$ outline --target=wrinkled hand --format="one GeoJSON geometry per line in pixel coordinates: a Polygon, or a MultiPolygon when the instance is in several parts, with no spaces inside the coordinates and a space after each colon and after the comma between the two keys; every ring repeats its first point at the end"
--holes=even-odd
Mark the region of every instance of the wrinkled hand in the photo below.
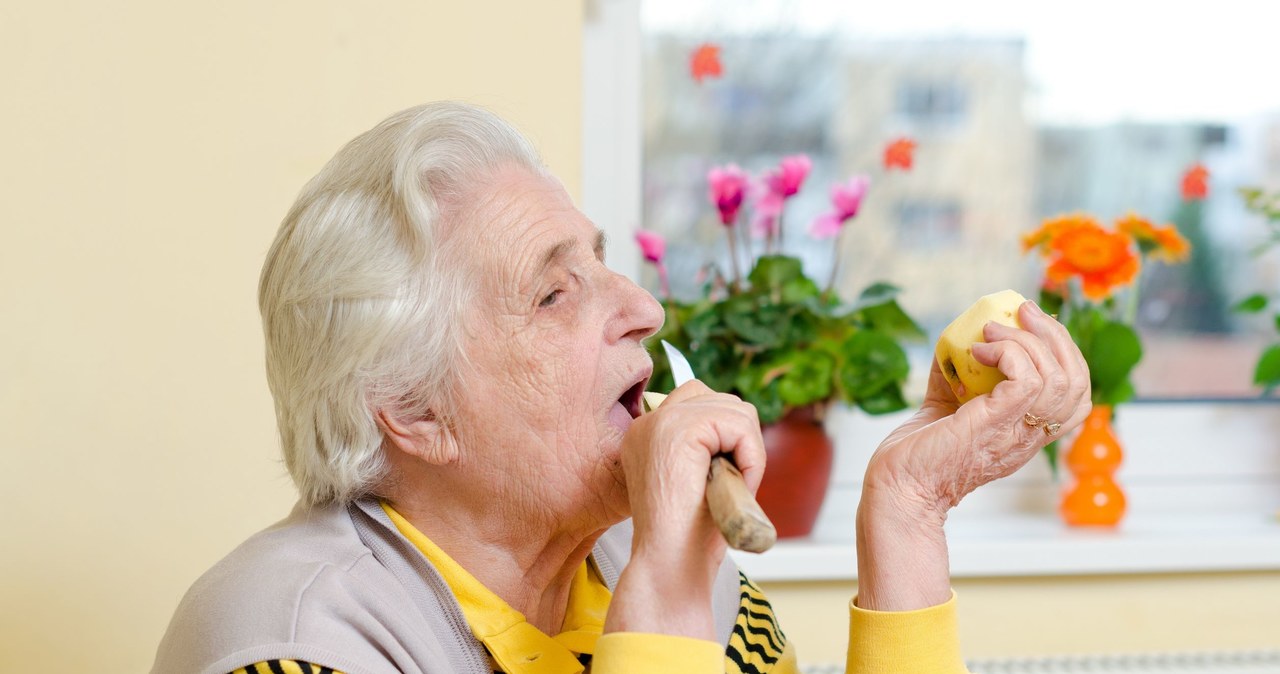
{"type": "Polygon", "coordinates": [[[715,392],[695,379],[675,389],[657,409],[636,419],[622,440],[622,462],[634,526],[632,558],[618,582],[604,631],[630,631],[672,634],[708,639],[715,639],[710,600],[711,587],[727,547],[705,501],[711,457],[722,453],[731,455],[753,494],[760,484],[765,464],[765,452],[756,408],[734,396],[715,392]]]}
{"type": "Polygon", "coordinates": [[[912,610],[942,604],[950,595],[948,551],[943,527],[947,512],[977,487],[1016,471],[1049,442],[1081,424],[1091,409],[1089,374],[1086,363],[1064,327],[1029,301],[1018,309],[1022,330],[988,322],[983,331],[986,342],[973,345],[973,355],[983,364],[997,367],[1007,378],[991,392],[960,406],[935,361],[922,409],[883,441],[869,463],[857,516],[858,607],[886,611],[912,610]],[[1061,425],[1051,438],[1040,425],[1027,424],[1027,415],[1061,425]]]}
{"type": "Polygon", "coordinates": [[[718,559],[724,555],[724,541],[707,508],[705,494],[711,458],[720,453],[730,454],[754,494],[763,476],[765,453],[756,408],[732,395],[714,392],[699,381],[693,380],[675,389],[659,407],[636,420],[623,439],[622,460],[638,545],[663,547],[665,554],[683,553],[678,546],[690,546],[701,556],[712,552],[718,559]]]}
{"type": "Polygon", "coordinates": [[[878,449],[869,466],[866,481],[896,491],[899,497],[920,499],[922,505],[944,513],[977,487],[1015,472],[1033,458],[1042,447],[1082,423],[1092,407],[1088,366],[1064,326],[1044,313],[1034,302],[1025,302],[1018,311],[1023,330],[989,322],[983,331],[986,342],[973,345],[973,355],[983,364],[997,367],[1007,378],[994,391],[960,406],[934,361],[924,404],[919,413],[889,436],[878,449]],[[1054,435],[1047,434],[1043,427],[1051,422],[1061,424],[1054,435]],[[1027,423],[1028,418],[1045,420],[1039,427],[1027,423]]]}

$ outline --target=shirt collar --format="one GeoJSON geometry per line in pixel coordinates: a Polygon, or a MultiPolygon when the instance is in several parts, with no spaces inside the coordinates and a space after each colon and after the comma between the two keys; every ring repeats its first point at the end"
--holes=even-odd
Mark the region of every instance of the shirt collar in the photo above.
{"type": "Polygon", "coordinates": [[[527,622],[523,615],[482,584],[387,503],[382,500],[381,505],[400,533],[414,545],[439,572],[455,596],[473,633],[507,674],[568,674],[584,671],[575,654],[593,653],[596,641],[601,635],[611,596],[593,565],[585,561],[572,578],[565,619],[560,632],[553,638],[527,622]]]}

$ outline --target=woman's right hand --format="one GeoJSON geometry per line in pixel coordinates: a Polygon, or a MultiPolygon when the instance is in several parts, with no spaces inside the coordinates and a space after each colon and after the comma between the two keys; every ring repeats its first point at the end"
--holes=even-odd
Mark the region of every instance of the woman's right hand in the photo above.
{"type": "Polygon", "coordinates": [[[730,454],[753,494],[758,487],[764,472],[765,454],[756,408],[729,394],[716,393],[695,379],[675,389],[657,409],[635,420],[622,442],[622,462],[634,526],[632,558],[620,579],[606,624],[605,631],[643,631],[714,639],[710,599],[711,587],[727,546],[706,504],[706,484],[712,456],[730,454]]]}

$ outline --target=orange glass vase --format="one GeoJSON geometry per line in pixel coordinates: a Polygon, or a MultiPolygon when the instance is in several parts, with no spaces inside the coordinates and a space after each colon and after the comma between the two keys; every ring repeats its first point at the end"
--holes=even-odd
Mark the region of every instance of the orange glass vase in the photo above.
{"type": "Polygon", "coordinates": [[[1115,526],[1120,522],[1126,511],[1126,499],[1123,491],[1113,477],[1123,459],[1123,450],[1112,428],[1112,410],[1110,406],[1099,405],[1093,408],[1082,429],[1066,454],[1065,463],[1074,480],[1063,496],[1059,511],[1064,521],[1070,526],[1115,526]]]}

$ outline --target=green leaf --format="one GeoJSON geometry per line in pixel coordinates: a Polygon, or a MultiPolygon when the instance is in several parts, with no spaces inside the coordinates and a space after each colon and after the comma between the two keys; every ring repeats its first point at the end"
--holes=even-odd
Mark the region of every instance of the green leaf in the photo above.
{"type": "Polygon", "coordinates": [[[782,284],[782,290],[781,295],[783,303],[801,303],[810,298],[815,298],[820,294],[820,290],[814,281],[806,277],[802,276],[800,277],[791,279],[782,284]]]}
{"type": "Polygon", "coordinates": [[[724,323],[734,333],[735,341],[742,341],[763,349],[773,348],[782,344],[789,325],[785,308],[779,305],[760,305],[752,297],[744,295],[730,298],[723,303],[721,309],[724,323]]]}
{"type": "Polygon", "coordinates": [[[860,311],[868,307],[878,306],[894,300],[901,292],[901,288],[885,282],[876,282],[864,289],[857,300],[851,305],[844,307],[845,313],[852,313],[860,311]]]}
{"type": "Polygon", "coordinates": [[[898,304],[895,300],[890,300],[881,304],[867,307],[860,312],[866,323],[873,329],[898,338],[919,341],[927,339],[924,331],[898,304]]]}
{"type": "Polygon", "coordinates": [[[1232,307],[1233,311],[1244,313],[1258,313],[1268,306],[1269,300],[1264,294],[1256,293],[1242,300],[1232,307]]]}
{"type": "Polygon", "coordinates": [[[847,397],[859,401],[872,397],[890,385],[905,380],[909,370],[908,358],[901,347],[889,336],[873,330],[860,330],[846,342],[843,355],[844,361],[839,373],[841,384],[847,397]]]}
{"type": "Polygon", "coordinates": [[[790,353],[776,365],[785,369],[785,373],[777,379],[778,394],[785,405],[792,406],[800,406],[823,400],[830,396],[832,387],[832,377],[835,366],[835,360],[827,354],[816,350],[808,350],[790,353]]]}
{"type": "Polygon", "coordinates": [[[859,407],[869,414],[875,415],[891,413],[905,409],[908,405],[901,391],[901,386],[897,383],[893,383],[874,393],[858,400],[859,407]]]}
{"type": "Polygon", "coordinates": [[[748,277],[753,288],[778,288],[783,286],[788,282],[803,277],[802,264],[798,258],[782,255],[769,255],[760,257],[748,277]]]}
{"type": "Polygon", "coordinates": [[[1125,379],[1116,386],[1108,390],[1100,392],[1094,390],[1093,401],[1096,404],[1103,404],[1112,406],[1116,406],[1133,399],[1136,394],[1135,388],[1129,379],[1125,379]]]}
{"type": "Polygon", "coordinates": [[[744,367],[738,374],[734,382],[734,388],[743,400],[752,404],[756,407],[761,423],[770,423],[778,419],[782,416],[784,405],[779,394],[779,385],[777,379],[765,385],[762,380],[767,369],[761,366],[744,367]]]}
{"type": "Polygon", "coordinates": [[[1105,400],[1116,395],[1118,390],[1126,383],[1129,374],[1142,357],[1142,346],[1137,334],[1130,326],[1114,321],[1106,321],[1092,336],[1087,350],[1084,354],[1089,365],[1094,393],[1105,400]]]}
{"type": "Polygon", "coordinates": [[[1268,391],[1280,385],[1280,344],[1275,344],[1264,350],[1257,363],[1254,376],[1254,384],[1265,387],[1268,391]]]}
{"type": "Polygon", "coordinates": [[[1060,294],[1047,289],[1041,289],[1037,303],[1046,314],[1061,316],[1065,302],[1064,297],[1060,294]]]}
{"type": "Polygon", "coordinates": [[[725,333],[720,313],[708,307],[707,310],[692,314],[683,324],[683,330],[688,336],[689,342],[705,342],[716,336],[725,333]]]}

